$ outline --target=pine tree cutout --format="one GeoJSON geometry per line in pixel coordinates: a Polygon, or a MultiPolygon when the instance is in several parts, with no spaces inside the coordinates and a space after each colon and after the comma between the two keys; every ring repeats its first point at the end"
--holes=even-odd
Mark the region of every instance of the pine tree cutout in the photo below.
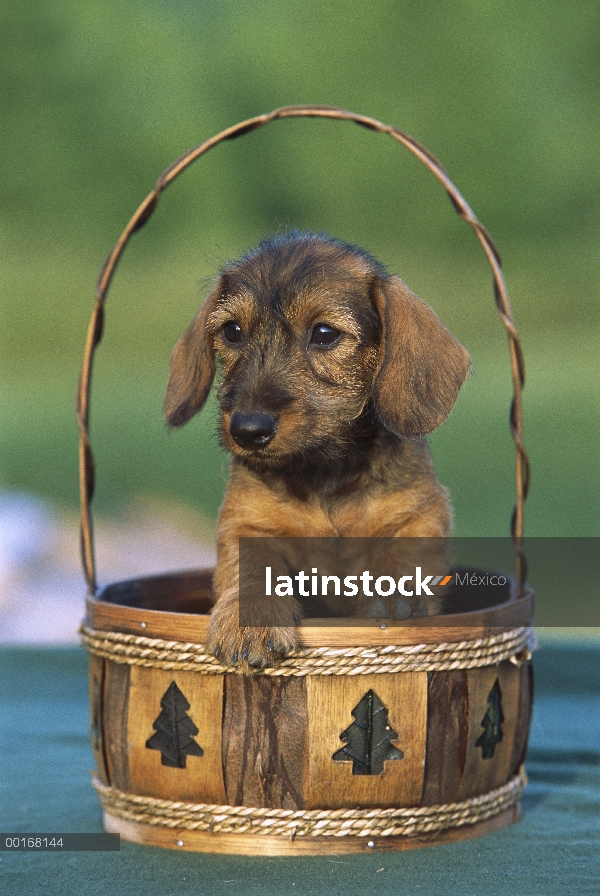
{"type": "Polygon", "coordinates": [[[352,773],[356,775],[381,775],[384,770],[384,761],[402,759],[404,755],[402,751],[390,743],[399,736],[388,724],[388,711],[373,690],[369,690],[363,697],[351,713],[355,720],[339,737],[346,745],[333,754],[332,759],[336,761],[353,761],[352,773]]]}
{"type": "Polygon", "coordinates": [[[146,748],[160,750],[163,765],[180,768],[186,768],[186,755],[203,756],[203,749],[194,741],[193,737],[198,734],[198,729],[187,714],[190,705],[181,691],[173,680],[161,700],[162,711],[153,724],[156,733],[146,741],[146,748]]]}
{"type": "Polygon", "coordinates": [[[501,741],[503,736],[501,726],[504,719],[501,702],[502,697],[499,682],[497,678],[487,698],[488,708],[480,724],[484,730],[474,745],[481,747],[483,759],[493,758],[495,745],[501,741]]]}

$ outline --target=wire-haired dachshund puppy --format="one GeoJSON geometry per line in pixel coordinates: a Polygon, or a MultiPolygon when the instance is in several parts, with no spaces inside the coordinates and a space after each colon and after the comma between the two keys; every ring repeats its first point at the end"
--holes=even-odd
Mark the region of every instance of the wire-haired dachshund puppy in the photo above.
{"type": "MultiPolygon", "coordinates": [[[[427,305],[367,253],[351,245],[325,237],[295,232],[262,242],[257,249],[225,267],[201,309],[172,352],[164,408],[167,422],[181,427],[205,404],[215,374],[217,355],[223,367],[219,393],[221,442],[232,455],[231,473],[219,517],[214,588],[216,596],[206,647],[224,662],[245,670],[272,664],[299,645],[297,626],[303,608],[292,595],[255,598],[259,624],[240,626],[238,548],[240,537],[392,537],[447,539],[452,522],[448,496],[434,474],[425,437],[447,419],[470,367],[470,357],[427,305]]],[[[409,612],[435,614],[440,607],[437,596],[423,600],[409,597],[409,612]]],[[[310,557],[304,560],[304,569],[317,565],[310,557]]]]}

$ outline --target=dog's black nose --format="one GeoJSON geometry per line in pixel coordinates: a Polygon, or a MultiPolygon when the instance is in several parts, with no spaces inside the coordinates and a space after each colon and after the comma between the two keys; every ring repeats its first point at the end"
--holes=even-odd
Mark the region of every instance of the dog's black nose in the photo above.
{"type": "Polygon", "coordinates": [[[229,430],[234,440],[241,448],[263,448],[271,441],[275,433],[276,421],[271,415],[260,413],[243,413],[235,412],[231,418],[229,430]]]}

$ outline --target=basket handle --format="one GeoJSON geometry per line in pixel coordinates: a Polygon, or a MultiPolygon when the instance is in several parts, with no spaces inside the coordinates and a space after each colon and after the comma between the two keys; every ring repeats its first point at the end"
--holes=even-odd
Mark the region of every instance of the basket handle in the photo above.
{"type": "Polygon", "coordinates": [[[529,489],[530,471],[529,461],[524,447],[522,429],[522,391],[525,375],[522,349],[513,319],[511,305],[502,274],[500,256],[491,238],[447,175],[442,166],[428,150],[400,129],[340,108],[315,105],[294,105],[280,108],[237,124],[208,139],[179,158],[160,175],[154,189],[145,199],[131,218],[101,269],[96,286],[96,299],[87,334],[76,402],[76,414],[79,427],[79,468],[81,519],[81,549],[85,577],[91,595],[96,592],[96,577],[91,505],[94,489],[94,464],[89,432],[90,386],[94,353],[102,335],[104,302],[118,262],[131,236],[145,224],[153,212],[164,189],[193,162],[222,141],[239,137],[278,119],[301,117],[321,118],[350,121],[375,132],[388,135],[403,145],[429,169],[446,190],[458,215],[472,227],[484,251],[493,273],[494,291],[497,310],[508,336],[513,386],[513,396],[510,408],[510,428],[515,447],[516,503],[511,517],[510,532],[516,554],[516,574],[519,596],[523,590],[527,572],[527,565],[522,543],[523,529],[523,505],[529,489]]]}

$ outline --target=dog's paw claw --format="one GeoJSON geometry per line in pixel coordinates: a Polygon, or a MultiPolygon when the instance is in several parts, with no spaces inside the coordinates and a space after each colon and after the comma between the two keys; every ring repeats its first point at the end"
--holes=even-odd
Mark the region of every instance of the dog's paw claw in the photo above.
{"type": "Polygon", "coordinates": [[[252,631],[250,639],[247,632],[242,630],[238,632],[237,637],[228,644],[226,640],[221,639],[220,644],[212,649],[212,653],[221,664],[234,667],[239,671],[250,673],[268,666],[272,666],[292,652],[297,646],[297,636],[294,628],[282,628],[275,630],[252,631]]]}
{"type": "Polygon", "coordinates": [[[239,626],[239,611],[237,603],[232,602],[228,605],[217,603],[212,615],[205,645],[207,653],[213,655],[221,665],[234,667],[237,672],[249,674],[259,669],[274,665],[298,647],[298,633],[295,622],[299,621],[299,613],[294,605],[287,608],[286,625],[273,627],[256,625],[239,626]]]}

